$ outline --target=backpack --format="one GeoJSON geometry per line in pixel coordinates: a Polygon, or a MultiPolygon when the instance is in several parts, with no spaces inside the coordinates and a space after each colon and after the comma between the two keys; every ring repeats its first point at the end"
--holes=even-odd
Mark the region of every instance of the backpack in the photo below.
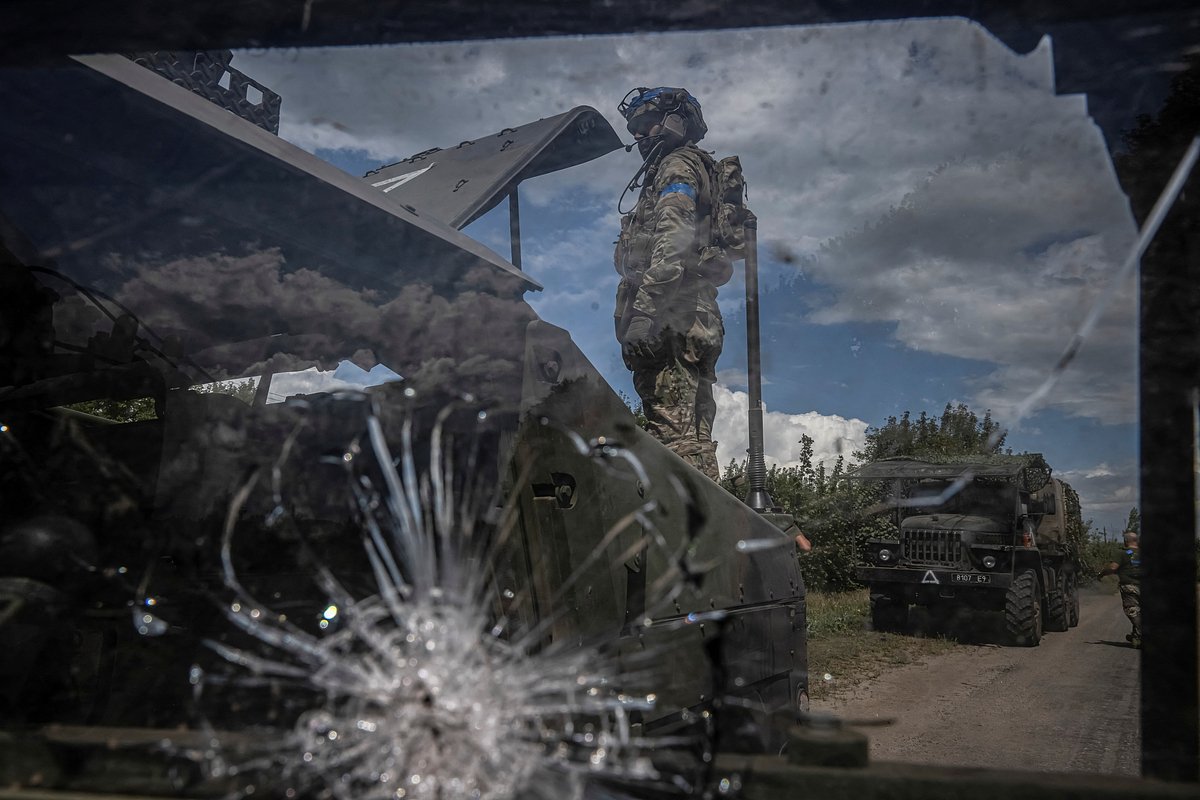
{"type": "Polygon", "coordinates": [[[715,161],[707,157],[703,160],[708,171],[710,194],[710,244],[701,249],[697,272],[717,286],[727,283],[732,276],[734,260],[742,258],[745,244],[744,222],[753,215],[745,203],[747,189],[739,157],[735,155],[715,161]]]}
{"type": "Polygon", "coordinates": [[[752,214],[745,203],[747,189],[739,157],[735,155],[726,157],[715,163],[710,177],[713,194],[712,209],[712,244],[723,248],[732,260],[741,257],[745,241],[743,225],[752,214]]]}

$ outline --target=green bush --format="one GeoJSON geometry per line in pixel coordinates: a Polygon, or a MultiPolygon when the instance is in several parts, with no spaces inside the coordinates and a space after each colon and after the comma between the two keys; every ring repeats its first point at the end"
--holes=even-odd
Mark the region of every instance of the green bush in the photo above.
{"type": "MultiPolygon", "coordinates": [[[[67,408],[120,423],[129,423],[157,419],[158,413],[154,398],[145,397],[128,400],[100,399],[79,402],[67,406],[67,408]]],[[[215,382],[192,386],[189,390],[203,394],[228,394],[248,404],[254,401],[258,378],[250,378],[215,382]]]]}
{"type": "Polygon", "coordinates": [[[1103,566],[1111,562],[1119,562],[1124,549],[1121,541],[1105,541],[1099,534],[1090,533],[1079,554],[1080,570],[1080,584],[1094,583],[1096,574],[1103,566]]]}
{"type": "MultiPolygon", "coordinates": [[[[853,589],[860,586],[854,577],[855,567],[860,563],[863,546],[867,539],[888,529],[888,518],[870,514],[869,509],[874,503],[871,487],[844,478],[844,461],[840,458],[828,472],[822,464],[813,465],[811,437],[801,438],[802,452],[799,466],[773,467],[767,472],[766,487],[774,502],[793,516],[813,545],[812,552],[801,555],[801,566],[806,585],[811,590],[835,592],[853,589]]],[[[746,462],[732,462],[725,469],[722,485],[743,500],[747,492],[746,462]]]]}

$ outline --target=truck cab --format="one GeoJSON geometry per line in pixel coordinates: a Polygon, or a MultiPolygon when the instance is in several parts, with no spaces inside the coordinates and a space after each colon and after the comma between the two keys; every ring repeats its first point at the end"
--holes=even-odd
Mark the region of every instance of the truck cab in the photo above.
{"type": "Polygon", "coordinates": [[[1078,623],[1075,550],[1068,539],[1064,483],[1053,478],[1040,455],[988,457],[948,464],[893,458],[864,465],[851,476],[879,484],[879,510],[892,514],[893,534],[867,539],[856,576],[870,588],[872,623],[877,630],[903,631],[907,626],[910,606],[919,605],[938,611],[1003,611],[1006,630],[1015,644],[1037,645],[1044,630],[1061,630],[1078,623]]]}

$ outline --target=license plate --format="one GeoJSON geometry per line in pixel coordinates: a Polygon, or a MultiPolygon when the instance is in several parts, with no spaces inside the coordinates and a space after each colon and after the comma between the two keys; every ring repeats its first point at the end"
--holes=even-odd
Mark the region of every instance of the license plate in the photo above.
{"type": "Polygon", "coordinates": [[[951,583],[962,584],[987,584],[991,583],[992,578],[989,574],[971,573],[953,573],[951,579],[951,583]]]}

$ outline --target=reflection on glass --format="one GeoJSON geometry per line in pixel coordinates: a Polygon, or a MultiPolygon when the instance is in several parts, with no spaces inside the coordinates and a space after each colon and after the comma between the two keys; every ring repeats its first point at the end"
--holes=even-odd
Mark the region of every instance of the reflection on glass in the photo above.
{"type": "MultiPolygon", "coordinates": [[[[937,478],[915,485],[888,533],[879,494],[845,478],[853,468],[895,455],[923,459],[1039,451],[1076,488],[1081,506],[1077,579],[1135,506],[1132,286],[1121,286],[1056,387],[1019,421],[1017,411],[1051,369],[1131,248],[1136,229],[1085,97],[1056,95],[1050,40],[1019,56],[974,22],[934,20],[811,28],[236,54],[237,68],[283,97],[279,140],[191,108],[203,100],[166,83],[144,92],[118,56],[5,73],[0,262],[0,424],[4,629],[20,646],[5,674],[4,712],[18,725],[66,725],[77,743],[110,743],[170,765],[137,786],[160,792],[406,797],[578,796],[590,786],[632,795],[739,794],[743,773],[731,753],[802,753],[828,729],[791,730],[809,704],[853,718],[911,717],[921,757],[892,742],[884,758],[1133,773],[1136,760],[1102,741],[1095,758],[1030,755],[992,737],[955,749],[961,729],[934,736],[902,695],[942,702],[889,667],[878,685],[853,671],[864,636],[893,660],[931,658],[930,675],[1006,674],[1020,656],[1003,649],[959,670],[964,646],[988,639],[985,621],[959,620],[961,645],[912,634],[952,630],[931,616],[957,607],[951,586],[903,638],[860,632],[870,601],[854,578],[862,557],[887,562],[930,517],[975,518],[971,543],[995,548],[1002,567],[1013,545],[986,536],[1036,534],[1036,496],[984,480],[937,478]],[[634,85],[684,85],[701,101],[717,155],[740,154],[761,236],[767,456],[779,515],[762,518],[742,506],[747,402],[743,287],[738,276],[719,296],[728,335],[714,391],[721,488],[682,463],[643,432],[617,392],[633,395],[611,328],[616,197],[641,162],[622,151],[520,185],[521,273],[496,254],[513,252],[503,202],[464,230],[351,175],[590,104],[623,132],[614,104],[634,85]]],[[[1136,662],[1110,647],[1077,682],[1092,684],[1122,672],[1124,743],[1136,734],[1136,662]]],[[[1087,595],[1082,619],[1101,619],[1107,598],[1087,595]]],[[[403,173],[410,190],[437,167],[403,173]]],[[[1037,736],[1036,719],[1006,723],[1037,736]]]]}

